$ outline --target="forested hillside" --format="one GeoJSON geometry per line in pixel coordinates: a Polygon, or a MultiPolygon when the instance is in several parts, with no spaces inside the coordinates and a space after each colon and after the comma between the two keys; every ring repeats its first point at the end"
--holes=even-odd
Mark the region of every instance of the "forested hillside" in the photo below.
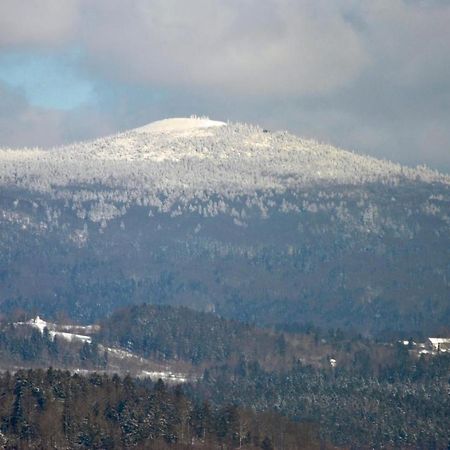
{"type": "Polygon", "coordinates": [[[358,155],[281,132],[272,132],[248,125],[218,123],[196,118],[170,120],[102,139],[50,150],[32,149],[0,149],[0,311],[8,314],[17,310],[38,311],[48,317],[63,312],[75,320],[88,323],[111,314],[117,307],[137,303],[170,304],[217,312],[222,316],[262,325],[276,325],[287,328],[295,324],[347,329],[377,336],[444,332],[450,321],[450,253],[450,182],[448,176],[420,167],[415,169],[358,155]]]}

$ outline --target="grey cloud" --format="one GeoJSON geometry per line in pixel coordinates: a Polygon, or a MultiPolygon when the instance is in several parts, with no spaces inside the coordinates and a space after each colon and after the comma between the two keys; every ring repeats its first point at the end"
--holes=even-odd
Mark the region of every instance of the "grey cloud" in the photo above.
{"type": "Polygon", "coordinates": [[[70,111],[63,111],[41,108],[30,105],[23,93],[19,90],[10,88],[0,83],[0,147],[20,147],[24,146],[33,147],[37,146],[49,147],[81,139],[86,139],[111,133],[115,131],[116,127],[110,116],[105,116],[99,111],[92,108],[80,108],[70,111]]]}
{"type": "Polygon", "coordinates": [[[113,79],[169,86],[199,87],[224,89],[233,93],[267,95],[303,95],[328,93],[352,83],[366,70],[380,71],[387,78],[412,85],[438,79],[448,79],[450,64],[449,44],[450,40],[450,4],[441,1],[381,0],[347,0],[340,2],[325,0],[156,0],[64,0],[3,0],[0,4],[0,46],[55,46],[68,41],[85,48],[91,69],[113,79]]]}
{"type": "Polygon", "coordinates": [[[38,109],[30,107],[24,95],[18,90],[12,90],[0,84],[0,144],[2,147],[9,146],[13,147],[22,146],[29,146],[46,145],[59,141],[60,129],[61,124],[59,114],[55,111],[42,114],[38,109]]]}
{"type": "Polygon", "coordinates": [[[90,64],[106,76],[119,77],[124,80],[173,86],[195,86],[212,87],[245,94],[284,95],[325,92],[344,85],[353,79],[368,62],[358,37],[352,27],[336,9],[328,11],[327,2],[323,0],[190,0],[133,0],[126,2],[122,0],[69,0],[65,2],[46,0],[25,3],[6,0],[0,8],[4,30],[0,35],[0,43],[12,45],[58,44],[62,39],[76,41],[84,46],[88,53],[90,64]]]}
{"type": "Polygon", "coordinates": [[[80,17],[80,2],[77,0],[2,0],[0,3],[0,48],[10,46],[19,46],[23,45],[31,47],[46,46],[59,46],[66,41],[74,37],[76,32],[78,21],[80,17]]]}
{"type": "Polygon", "coordinates": [[[374,2],[369,2],[361,13],[365,16],[366,30],[364,35],[365,46],[372,56],[377,68],[385,77],[396,81],[399,86],[434,83],[444,80],[448,82],[450,74],[450,53],[449,49],[450,35],[450,3],[443,3],[433,1],[411,2],[396,0],[381,0],[374,2]]]}

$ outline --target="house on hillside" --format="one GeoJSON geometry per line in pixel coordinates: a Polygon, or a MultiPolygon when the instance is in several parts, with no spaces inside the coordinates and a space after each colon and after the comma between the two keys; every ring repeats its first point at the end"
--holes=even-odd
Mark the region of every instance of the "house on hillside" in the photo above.
{"type": "Polygon", "coordinates": [[[427,341],[427,347],[431,350],[435,352],[450,352],[450,338],[433,338],[429,337],[427,341]]]}

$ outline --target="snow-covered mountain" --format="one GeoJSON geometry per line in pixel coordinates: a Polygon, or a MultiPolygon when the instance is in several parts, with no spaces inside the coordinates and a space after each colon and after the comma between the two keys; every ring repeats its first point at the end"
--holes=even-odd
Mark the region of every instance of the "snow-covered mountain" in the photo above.
{"type": "Polygon", "coordinates": [[[90,320],[96,317],[95,304],[102,315],[118,303],[146,301],[180,303],[217,311],[222,314],[264,323],[313,321],[325,325],[376,329],[437,327],[450,318],[448,303],[450,272],[450,177],[424,167],[410,168],[302,139],[285,132],[273,132],[249,125],[227,123],[194,117],[164,120],[109,137],[53,149],[0,149],[0,273],[5,285],[0,291],[0,305],[5,310],[37,304],[60,306],[72,313],[90,320]],[[31,261],[39,265],[38,274],[26,269],[31,261]]]}
{"type": "MultiPolygon", "coordinates": [[[[270,133],[257,127],[238,124],[227,124],[199,118],[164,120],[114,136],[51,150],[0,150],[0,185],[50,194],[55,199],[75,200],[79,215],[87,214],[92,219],[109,219],[123,214],[131,204],[145,205],[149,210],[168,211],[179,213],[183,205],[196,208],[195,199],[204,199],[205,194],[217,194],[222,201],[243,194],[252,196],[251,201],[264,212],[267,207],[267,192],[280,194],[290,189],[301,189],[319,185],[359,185],[376,182],[392,185],[405,181],[439,182],[450,185],[450,177],[422,168],[410,169],[393,163],[351,153],[309,140],[303,140],[284,132],[270,133]],[[92,199],[102,203],[92,205],[92,199]],[[95,185],[95,194],[89,187],[95,185]]],[[[227,208],[223,203],[213,205],[213,209],[227,208]]]]}

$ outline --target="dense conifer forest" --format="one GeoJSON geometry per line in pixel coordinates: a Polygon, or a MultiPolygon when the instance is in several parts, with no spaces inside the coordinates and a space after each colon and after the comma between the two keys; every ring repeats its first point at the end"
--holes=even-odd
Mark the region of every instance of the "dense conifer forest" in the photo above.
{"type": "Polygon", "coordinates": [[[46,328],[41,331],[24,322],[4,322],[0,332],[0,357],[4,373],[0,382],[0,430],[5,448],[144,448],[334,448],[402,448],[445,449],[449,443],[450,389],[450,353],[420,354],[412,338],[408,342],[382,342],[338,330],[324,331],[311,326],[289,332],[260,328],[181,307],[142,305],[121,309],[102,321],[95,327],[70,327],[89,330],[90,343],[65,339],[46,328]],[[161,381],[158,374],[149,372],[155,363],[185,371],[182,385],[176,380],[161,381]],[[136,359],[141,361],[141,372],[132,377],[127,373],[136,359]],[[120,365],[111,364],[116,353],[123,356],[120,365]],[[47,369],[50,365],[67,370],[47,369]],[[35,367],[28,371],[19,367],[35,367]]]}
{"type": "Polygon", "coordinates": [[[0,376],[0,445],[5,449],[41,449],[45,448],[102,449],[130,448],[181,449],[245,448],[249,449],[298,448],[311,449],[332,448],[320,440],[315,424],[291,421],[275,413],[259,413],[231,405],[215,408],[206,403],[196,403],[186,396],[181,387],[169,388],[160,380],[155,382],[93,374],[87,377],[50,369],[21,371],[12,375],[7,373],[0,376]]]}

